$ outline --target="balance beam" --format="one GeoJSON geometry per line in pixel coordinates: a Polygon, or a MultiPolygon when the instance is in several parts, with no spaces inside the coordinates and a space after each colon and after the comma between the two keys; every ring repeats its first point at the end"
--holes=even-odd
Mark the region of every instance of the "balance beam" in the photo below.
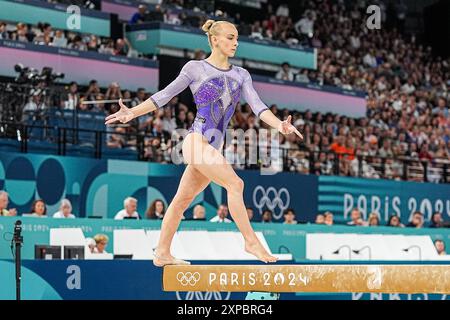
{"type": "Polygon", "coordinates": [[[163,268],[163,291],[202,291],[249,292],[253,291],[262,292],[356,292],[399,293],[431,293],[450,294],[450,265],[170,265],[163,268]]]}

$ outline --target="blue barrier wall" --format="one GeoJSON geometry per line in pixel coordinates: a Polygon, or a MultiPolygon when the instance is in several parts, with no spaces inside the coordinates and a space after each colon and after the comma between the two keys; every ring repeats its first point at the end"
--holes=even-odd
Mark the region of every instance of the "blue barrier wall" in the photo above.
{"type": "MultiPolygon", "coordinates": [[[[149,23],[136,25],[131,25],[127,27],[127,37],[134,48],[141,52],[155,54],[159,53],[159,47],[166,47],[192,50],[201,49],[206,52],[210,51],[207,39],[203,31],[199,28],[195,28],[183,26],[178,26],[162,23],[153,22],[149,23]]],[[[265,40],[256,40],[244,36],[240,36],[239,41],[239,48],[236,52],[236,58],[256,60],[276,64],[281,64],[284,60],[294,66],[303,68],[316,69],[317,59],[317,54],[316,49],[299,47],[265,40]],[[257,56],[254,52],[258,52],[257,56]]]]}
{"type": "MultiPolygon", "coordinates": [[[[75,214],[80,217],[94,215],[112,218],[119,210],[123,209],[123,201],[128,195],[138,199],[138,211],[142,216],[150,204],[155,198],[160,198],[168,205],[175,194],[185,166],[120,160],[100,160],[77,157],[64,157],[32,154],[2,153],[0,157],[0,189],[4,189],[10,193],[10,207],[16,207],[20,213],[27,213],[34,199],[42,198],[47,204],[49,213],[57,212],[61,199],[67,198],[73,202],[75,214]]],[[[300,175],[289,173],[282,173],[272,176],[262,176],[258,170],[243,171],[237,173],[243,178],[246,184],[244,198],[247,205],[255,208],[255,220],[260,220],[260,213],[267,208],[273,210],[276,220],[282,219],[282,211],[289,207],[298,208],[298,220],[312,220],[317,210],[317,177],[300,175]]],[[[200,203],[205,206],[208,219],[213,217],[219,204],[226,203],[226,191],[212,182],[193,202],[185,216],[190,217],[193,206],[200,203]]]]}

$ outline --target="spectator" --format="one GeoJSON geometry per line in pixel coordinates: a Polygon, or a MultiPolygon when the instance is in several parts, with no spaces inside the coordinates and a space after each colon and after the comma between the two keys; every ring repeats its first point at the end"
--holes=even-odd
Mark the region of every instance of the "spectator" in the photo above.
{"type": "Polygon", "coordinates": [[[332,213],[328,211],[324,214],[324,224],[326,225],[330,225],[328,226],[334,225],[334,217],[333,213],[332,213]]]}
{"type": "Polygon", "coordinates": [[[205,208],[201,205],[199,204],[195,206],[193,210],[193,220],[195,220],[206,221],[205,208]]]}
{"type": "Polygon", "coordinates": [[[47,209],[46,205],[44,201],[40,199],[33,201],[30,212],[29,216],[38,217],[47,217],[47,209]]]}
{"type": "Polygon", "coordinates": [[[283,214],[284,218],[285,219],[284,224],[295,224],[299,223],[294,219],[296,218],[295,211],[291,208],[287,209],[286,209],[283,214]]]}
{"type": "Polygon", "coordinates": [[[285,62],[281,64],[281,69],[276,75],[276,79],[278,79],[288,81],[294,81],[294,73],[292,72],[290,68],[290,64],[286,62],[285,62]]]}
{"type": "Polygon", "coordinates": [[[80,96],[78,92],[78,85],[76,82],[72,81],[69,85],[69,87],[65,95],[62,100],[62,107],[66,110],[73,110],[79,107],[80,100],[80,96]]]}
{"type": "Polygon", "coordinates": [[[164,13],[160,5],[158,3],[155,7],[155,10],[150,11],[147,19],[150,21],[157,21],[164,22],[164,13]]]}
{"type": "Polygon", "coordinates": [[[96,245],[93,251],[93,253],[97,254],[101,254],[108,253],[106,250],[109,240],[109,238],[107,235],[103,234],[98,234],[94,236],[94,238],[96,245]]]}
{"type": "Polygon", "coordinates": [[[67,47],[70,49],[72,49],[82,51],[87,51],[87,47],[86,43],[84,43],[80,35],[75,35],[67,47]]]}
{"type": "Polygon", "coordinates": [[[273,214],[271,210],[265,209],[267,210],[264,210],[262,214],[262,218],[261,222],[264,223],[271,223],[273,218],[273,214]]]}
{"type": "Polygon", "coordinates": [[[56,212],[53,216],[53,218],[75,218],[75,215],[72,214],[72,207],[71,202],[67,199],[63,199],[61,202],[60,208],[58,212],[56,212]]]}
{"type": "Polygon", "coordinates": [[[52,41],[51,46],[63,48],[66,48],[67,46],[68,41],[63,31],[61,30],[55,30],[54,36],[52,41]]]}
{"type": "Polygon", "coordinates": [[[212,222],[217,223],[215,222],[222,223],[231,223],[232,221],[225,217],[229,216],[228,215],[228,208],[225,204],[221,204],[218,208],[217,211],[217,215],[210,220],[210,222],[212,222]]]}
{"type": "Polygon", "coordinates": [[[396,215],[391,215],[389,218],[387,225],[387,226],[394,227],[405,227],[401,222],[399,217],[396,215]]]}
{"type": "Polygon", "coordinates": [[[140,4],[138,7],[138,11],[135,13],[133,15],[130,20],[129,24],[140,24],[145,22],[146,18],[146,14],[148,13],[147,8],[148,7],[144,4],[140,4]]]}
{"type": "Polygon", "coordinates": [[[140,219],[140,215],[136,212],[137,206],[137,199],[136,199],[132,197],[127,197],[124,201],[124,209],[120,210],[116,215],[114,219],[117,220],[121,220],[127,218],[131,218],[140,219]]]}
{"type": "Polygon", "coordinates": [[[249,207],[246,208],[248,219],[249,217],[249,221],[253,221],[252,220],[254,216],[254,212],[253,208],[249,207]]]}
{"type": "Polygon", "coordinates": [[[119,100],[120,98],[124,98],[122,96],[122,92],[121,92],[119,83],[117,82],[112,82],[108,88],[106,93],[105,95],[105,99],[108,100],[119,100]]]}
{"type": "Polygon", "coordinates": [[[8,40],[9,38],[9,36],[6,30],[6,23],[5,23],[1,21],[0,22],[0,40],[8,40]]]}
{"type": "Polygon", "coordinates": [[[443,240],[438,239],[434,241],[434,244],[437,251],[438,255],[443,256],[441,255],[446,255],[445,246],[445,244],[443,240]]]}
{"type": "Polygon", "coordinates": [[[309,38],[313,37],[314,31],[314,22],[313,15],[310,11],[305,16],[296,23],[294,27],[297,33],[297,34],[309,37],[309,38]]]}
{"type": "Polygon", "coordinates": [[[422,228],[424,223],[423,215],[421,212],[417,211],[416,212],[415,211],[411,220],[407,225],[407,227],[420,228],[422,228]]]}
{"type": "Polygon", "coordinates": [[[86,244],[87,248],[90,252],[91,254],[95,252],[94,251],[96,247],[96,241],[92,238],[89,237],[84,240],[86,240],[86,244]]]}
{"type": "Polygon", "coordinates": [[[160,199],[155,199],[151,204],[146,213],[146,218],[149,219],[162,219],[164,218],[165,210],[165,206],[164,202],[160,199]]]}
{"type": "Polygon", "coordinates": [[[379,226],[380,222],[378,213],[374,212],[373,212],[369,214],[368,221],[368,226],[379,226]]]}
{"type": "Polygon", "coordinates": [[[101,94],[101,91],[99,86],[97,80],[90,80],[88,88],[84,95],[85,100],[91,101],[95,101],[97,100],[97,96],[101,94]]]}
{"type": "Polygon", "coordinates": [[[324,214],[320,214],[320,213],[316,215],[315,224],[323,224],[325,223],[325,219],[324,214]]]}
{"type": "Polygon", "coordinates": [[[443,222],[442,213],[440,212],[434,212],[432,215],[429,227],[432,228],[439,228],[443,227],[443,222]]]}
{"type": "Polygon", "coordinates": [[[354,226],[362,226],[366,224],[362,218],[362,216],[360,210],[356,208],[354,208],[351,212],[351,221],[347,223],[347,225],[354,226]]]}
{"type": "Polygon", "coordinates": [[[0,190],[0,216],[15,216],[17,215],[17,211],[15,208],[7,209],[8,208],[9,200],[9,196],[7,192],[2,190],[0,190]]]}

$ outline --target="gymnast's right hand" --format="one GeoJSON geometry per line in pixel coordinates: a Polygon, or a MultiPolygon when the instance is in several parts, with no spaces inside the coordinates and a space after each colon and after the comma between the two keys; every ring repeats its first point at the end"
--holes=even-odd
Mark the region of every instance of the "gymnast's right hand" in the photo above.
{"type": "Polygon", "coordinates": [[[130,121],[135,117],[133,112],[129,109],[131,108],[126,107],[122,101],[121,97],[119,100],[120,110],[115,113],[110,115],[105,118],[105,125],[108,125],[118,121],[122,123],[126,123],[130,121]]]}

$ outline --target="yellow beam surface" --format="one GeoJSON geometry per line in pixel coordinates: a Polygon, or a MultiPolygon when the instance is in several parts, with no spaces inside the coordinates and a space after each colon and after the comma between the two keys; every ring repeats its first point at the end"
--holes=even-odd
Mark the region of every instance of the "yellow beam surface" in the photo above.
{"type": "Polygon", "coordinates": [[[173,265],[164,267],[163,276],[163,291],[192,291],[259,292],[367,292],[390,293],[431,293],[450,294],[450,265],[173,265]]]}

